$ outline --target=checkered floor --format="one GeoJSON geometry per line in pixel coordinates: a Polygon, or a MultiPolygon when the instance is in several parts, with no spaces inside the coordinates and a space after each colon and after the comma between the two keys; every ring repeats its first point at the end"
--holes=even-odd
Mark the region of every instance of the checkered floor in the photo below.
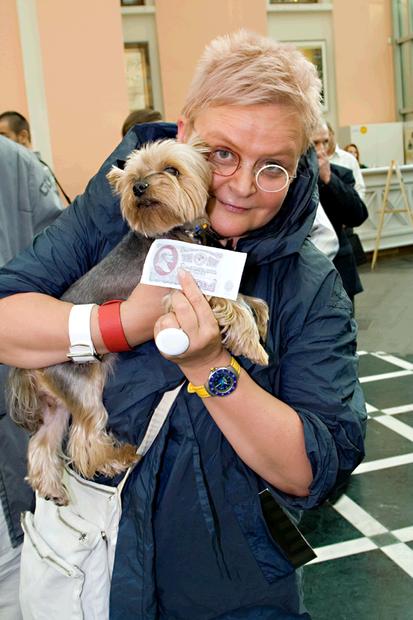
{"type": "Polygon", "coordinates": [[[408,620],[413,617],[413,356],[402,357],[381,352],[372,353],[360,352],[360,378],[365,394],[369,416],[366,443],[366,458],[353,474],[344,494],[334,503],[327,503],[319,509],[305,513],[300,528],[317,552],[317,558],[305,567],[304,572],[306,605],[314,620],[408,620]]]}

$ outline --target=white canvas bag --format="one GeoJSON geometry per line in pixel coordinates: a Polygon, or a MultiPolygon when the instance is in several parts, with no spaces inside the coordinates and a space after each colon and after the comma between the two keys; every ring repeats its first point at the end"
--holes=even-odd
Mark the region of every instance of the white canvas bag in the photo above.
{"type": "MultiPolygon", "coordinates": [[[[126,473],[118,487],[110,487],[85,480],[67,468],[64,473],[64,483],[69,493],[70,501],[67,506],[57,506],[52,502],[37,496],[35,513],[25,512],[22,516],[22,526],[25,533],[21,556],[20,603],[24,620],[108,620],[110,585],[121,511],[121,493],[132,467],[126,473]]],[[[147,452],[158,434],[182,385],[165,393],[153,415],[144,438],[136,452],[142,456],[147,452]]]]}

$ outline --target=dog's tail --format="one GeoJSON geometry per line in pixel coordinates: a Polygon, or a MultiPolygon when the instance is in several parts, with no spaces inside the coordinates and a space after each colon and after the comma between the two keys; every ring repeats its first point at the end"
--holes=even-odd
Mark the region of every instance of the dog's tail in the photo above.
{"type": "Polygon", "coordinates": [[[24,428],[31,433],[37,432],[43,421],[43,402],[38,387],[38,371],[24,369],[14,368],[10,370],[8,381],[7,398],[8,409],[10,416],[16,424],[24,428]]]}

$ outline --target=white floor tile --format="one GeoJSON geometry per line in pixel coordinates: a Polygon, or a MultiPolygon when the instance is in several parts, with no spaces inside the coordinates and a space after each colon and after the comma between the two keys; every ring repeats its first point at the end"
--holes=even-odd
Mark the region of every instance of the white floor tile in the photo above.
{"type": "Polygon", "coordinates": [[[360,378],[360,383],[366,383],[375,381],[379,381],[389,379],[396,378],[404,376],[413,375],[413,370],[401,370],[399,371],[384,373],[373,375],[365,376],[360,378]]]}
{"type": "Polygon", "coordinates": [[[316,548],[314,550],[317,555],[315,559],[308,563],[308,565],[348,556],[373,550],[377,548],[377,545],[368,538],[361,538],[316,548]]]}
{"type": "Polygon", "coordinates": [[[413,550],[406,545],[402,543],[396,543],[396,544],[385,546],[380,549],[412,578],[413,578],[413,550]]]}
{"type": "Polygon", "coordinates": [[[364,473],[402,465],[413,463],[413,452],[402,455],[385,458],[362,463],[354,470],[353,475],[361,474],[364,473]]]}
{"type": "Polygon", "coordinates": [[[393,417],[388,415],[378,416],[374,418],[376,421],[402,436],[403,437],[413,442],[413,428],[407,424],[393,417]]]}
{"type": "Polygon", "coordinates": [[[334,509],[365,536],[372,536],[389,532],[384,526],[350,498],[343,494],[333,505],[334,509]]]}

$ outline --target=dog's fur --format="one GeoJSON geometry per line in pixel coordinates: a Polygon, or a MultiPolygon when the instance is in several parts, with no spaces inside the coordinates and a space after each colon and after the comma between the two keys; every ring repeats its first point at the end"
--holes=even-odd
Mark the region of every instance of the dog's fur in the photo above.
{"type": "MultiPolygon", "coordinates": [[[[138,460],[135,446],[119,443],[106,429],[108,415],[102,401],[102,393],[107,376],[116,359],[116,354],[106,354],[101,362],[84,364],[64,363],[36,370],[12,369],[10,376],[10,412],[14,420],[32,434],[28,452],[28,479],[31,485],[41,496],[52,499],[58,504],[64,505],[68,503],[67,493],[62,483],[62,472],[65,462],[70,462],[75,469],[88,479],[98,472],[113,477],[138,460]],[[65,455],[62,446],[68,433],[65,455]]],[[[191,144],[184,144],[171,140],[164,140],[147,145],[129,156],[123,169],[113,166],[107,177],[115,192],[121,196],[121,211],[131,230],[109,255],[70,287],[61,299],[76,303],[101,303],[113,298],[127,298],[139,281],[146,254],[154,238],[165,237],[194,242],[188,232],[194,230],[193,223],[207,215],[205,210],[212,171],[206,157],[207,148],[196,138],[191,144]]],[[[235,301],[211,297],[209,302],[220,327],[224,345],[235,355],[243,355],[262,365],[268,364],[268,357],[260,342],[260,336],[265,339],[268,316],[267,305],[262,300],[241,296],[235,301]]],[[[165,296],[165,312],[170,309],[170,295],[165,296]]]]}

